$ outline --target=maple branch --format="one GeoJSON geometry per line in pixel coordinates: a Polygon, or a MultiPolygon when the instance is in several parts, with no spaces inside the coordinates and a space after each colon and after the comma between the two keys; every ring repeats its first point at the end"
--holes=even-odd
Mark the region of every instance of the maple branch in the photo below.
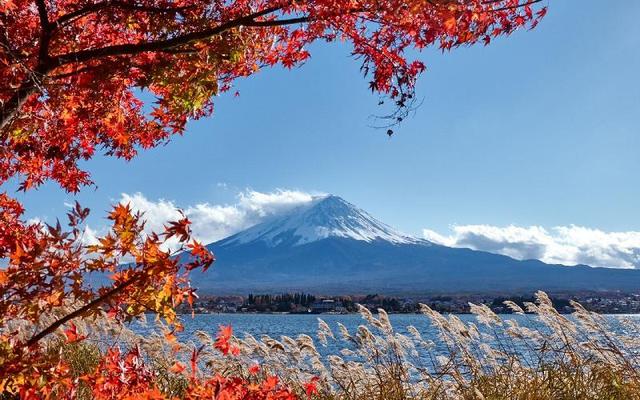
{"type": "MultiPolygon", "coordinates": [[[[114,45],[96,49],[82,50],[67,54],[52,57],[48,56],[48,44],[50,37],[50,30],[43,30],[39,62],[37,67],[21,85],[13,96],[5,103],[0,106],[0,141],[5,141],[9,134],[4,130],[14,118],[19,110],[27,99],[38,91],[36,84],[40,76],[44,76],[55,68],[67,64],[87,61],[92,59],[129,54],[131,55],[149,51],[157,51],[171,49],[193,41],[205,39],[221,33],[227,30],[254,22],[255,19],[279,10],[284,6],[274,6],[236,19],[207,30],[194,32],[169,39],[152,42],[144,42],[133,44],[114,45]]],[[[97,3],[95,7],[90,7],[67,14],[67,18],[73,14],[74,17],[95,9],[100,9],[112,3],[97,3]]],[[[56,24],[61,23],[59,18],[56,24]]]]}
{"type": "Polygon", "coordinates": [[[7,35],[7,31],[4,31],[0,37],[0,46],[1,46],[5,49],[5,53],[9,55],[17,64],[23,65],[23,58],[20,57],[13,48],[7,35]]]}
{"type": "MultiPolygon", "coordinates": [[[[51,36],[50,24],[46,7],[45,0],[36,0],[37,7],[41,25],[41,29],[38,53],[38,64],[34,70],[28,70],[28,77],[23,81],[14,94],[7,102],[2,104],[0,110],[0,140],[4,141],[8,134],[3,129],[12,121],[18,111],[29,97],[40,89],[39,86],[40,78],[46,75],[51,69],[49,65],[50,58],[48,53],[51,36]]],[[[7,39],[6,48],[10,50],[9,44],[7,39]]]]}
{"type": "Polygon", "coordinates": [[[29,347],[35,344],[46,336],[56,331],[59,327],[75,318],[80,316],[86,312],[93,309],[117,295],[123,291],[139,279],[143,274],[139,273],[132,276],[132,277],[107,292],[78,309],[57,320],[30,338],[26,343],[26,347],[29,347]]]}
{"type": "Polygon", "coordinates": [[[269,27],[278,26],[289,25],[308,22],[312,19],[310,18],[312,17],[307,16],[303,17],[293,18],[288,19],[276,20],[258,21],[254,21],[247,23],[243,24],[244,26],[255,27],[269,27]]]}
{"type": "Polygon", "coordinates": [[[49,57],[48,53],[51,36],[51,26],[48,17],[48,12],[46,7],[45,0],[36,0],[37,7],[40,20],[41,30],[40,41],[39,45],[38,62],[40,64],[46,64],[49,57]]]}
{"type": "Polygon", "coordinates": [[[45,64],[40,64],[35,70],[30,73],[28,78],[24,80],[20,86],[16,89],[14,94],[8,101],[1,105],[0,112],[0,141],[4,141],[7,137],[9,133],[4,130],[15,117],[17,112],[31,95],[37,93],[40,88],[37,83],[38,79],[37,76],[44,76],[49,71],[49,67],[45,64]]]}
{"type": "Polygon", "coordinates": [[[36,3],[42,29],[44,30],[48,29],[49,25],[48,14],[44,0],[36,0],[36,3]]]}
{"type": "Polygon", "coordinates": [[[57,56],[52,59],[52,67],[58,67],[67,64],[87,61],[93,59],[113,56],[128,55],[132,55],[150,51],[156,51],[169,49],[183,45],[194,41],[206,39],[224,32],[230,29],[241,26],[250,26],[251,23],[257,23],[254,19],[274,12],[282,8],[282,6],[276,6],[241,17],[206,30],[193,32],[178,36],[169,39],[147,42],[142,42],[130,44],[124,44],[108,46],[102,48],[83,50],[57,56]]]}
{"type": "MultiPolygon", "coordinates": [[[[133,7],[150,11],[167,11],[179,9],[165,9],[132,5],[117,1],[110,1],[92,5],[67,14],[61,17],[55,22],[43,26],[39,61],[38,66],[22,84],[15,93],[6,103],[1,105],[0,114],[0,141],[6,140],[9,134],[3,131],[14,118],[18,111],[29,97],[39,91],[37,83],[51,71],[58,67],[69,64],[85,62],[91,60],[112,56],[133,55],[151,51],[167,51],[191,42],[206,39],[234,28],[242,26],[253,27],[273,27],[308,22],[313,18],[308,16],[286,19],[262,21],[254,20],[282,9],[284,5],[273,6],[227,22],[206,30],[193,32],[167,39],[154,41],[114,45],[93,49],[80,50],[75,52],[54,56],[48,55],[48,45],[53,28],[72,19],[110,6],[123,7],[133,7]]],[[[364,10],[356,9],[351,12],[360,12],[364,10]]],[[[42,3],[44,6],[44,0],[36,0],[42,3]]]]}
{"type": "MultiPolygon", "coordinates": [[[[149,51],[165,51],[194,41],[201,40],[211,37],[233,28],[241,26],[252,27],[270,27],[290,25],[312,21],[312,17],[308,16],[287,19],[260,21],[254,19],[274,12],[282,8],[282,6],[276,6],[242,17],[236,19],[207,30],[189,33],[169,39],[152,42],[143,42],[132,44],[126,44],[109,46],[97,49],[83,50],[68,54],[55,57],[54,62],[55,67],[75,62],[82,62],[93,59],[111,56],[131,55],[149,51]]],[[[356,13],[364,11],[362,9],[356,9],[349,12],[356,13]]]]}
{"type": "MultiPolygon", "coordinates": [[[[16,90],[13,96],[7,102],[2,104],[0,110],[0,140],[5,140],[8,134],[2,130],[13,120],[17,112],[28,98],[39,90],[39,82],[51,69],[49,65],[50,58],[48,53],[51,36],[51,26],[48,18],[48,14],[44,0],[36,0],[37,7],[40,20],[41,28],[40,40],[38,54],[38,63],[35,69],[28,71],[28,76],[16,90]]],[[[5,46],[10,51],[8,40],[7,39],[5,46]]]]}
{"type": "MultiPolygon", "coordinates": [[[[242,25],[252,27],[271,27],[276,26],[291,25],[295,24],[308,22],[318,20],[308,15],[306,16],[286,19],[282,19],[259,21],[253,21],[242,25]]],[[[356,14],[369,12],[364,8],[354,8],[347,11],[347,14],[356,14]]]]}
{"type": "Polygon", "coordinates": [[[53,24],[57,27],[64,25],[66,23],[90,13],[95,12],[107,7],[109,3],[105,2],[103,3],[96,3],[90,6],[85,7],[68,13],[63,15],[56,20],[53,24]]]}
{"type": "Polygon", "coordinates": [[[492,9],[491,12],[496,12],[525,7],[542,1],[544,0],[532,0],[527,2],[516,4],[518,5],[499,7],[501,8],[492,9]]]}

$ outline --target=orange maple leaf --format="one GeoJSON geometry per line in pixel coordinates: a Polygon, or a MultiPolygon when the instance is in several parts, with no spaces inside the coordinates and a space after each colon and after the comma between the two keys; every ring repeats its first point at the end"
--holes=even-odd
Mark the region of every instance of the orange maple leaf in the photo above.
{"type": "Polygon", "coordinates": [[[70,322],[68,328],[64,330],[64,333],[66,337],[67,341],[67,343],[73,343],[82,340],[86,338],[86,335],[80,335],[78,334],[76,325],[72,322],[70,322]]]}

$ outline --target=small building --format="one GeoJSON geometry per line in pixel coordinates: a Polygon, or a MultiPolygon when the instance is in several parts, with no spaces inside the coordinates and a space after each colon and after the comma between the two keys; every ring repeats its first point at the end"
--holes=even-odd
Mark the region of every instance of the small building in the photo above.
{"type": "Polygon", "coordinates": [[[344,308],[342,302],[337,302],[332,299],[323,299],[312,303],[311,308],[311,313],[318,313],[339,312],[343,312],[344,308]]]}

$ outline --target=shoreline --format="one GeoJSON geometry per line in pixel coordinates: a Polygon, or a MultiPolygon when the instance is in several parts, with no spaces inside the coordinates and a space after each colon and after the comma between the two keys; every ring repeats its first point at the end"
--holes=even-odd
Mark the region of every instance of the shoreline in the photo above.
{"type": "MultiPolygon", "coordinates": [[[[300,315],[339,315],[343,316],[350,315],[359,315],[359,312],[329,313],[316,313],[278,312],[196,312],[192,315],[244,315],[248,316],[263,315],[291,315],[295,316],[300,315]]],[[[624,316],[640,316],[640,312],[636,313],[618,312],[607,312],[603,313],[596,313],[599,315],[624,316]]],[[[421,315],[421,312],[393,312],[387,311],[387,315],[421,315]]],[[[496,315],[501,316],[519,315],[528,316],[533,316],[537,314],[533,313],[518,314],[512,313],[496,313],[496,315]]],[[[470,312],[451,312],[442,314],[446,315],[475,315],[470,312]]],[[[189,312],[178,313],[180,316],[193,314],[189,312]]],[[[561,315],[571,315],[573,312],[562,312],[561,315]]],[[[378,312],[372,312],[375,316],[378,312]]]]}

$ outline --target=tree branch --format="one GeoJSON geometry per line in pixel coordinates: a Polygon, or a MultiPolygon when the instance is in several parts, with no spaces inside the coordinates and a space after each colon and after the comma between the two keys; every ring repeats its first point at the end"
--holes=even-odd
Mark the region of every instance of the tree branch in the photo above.
{"type": "Polygon", "coordinates": [[[520,3],[516,5],[510,6],[506,6],[490,10],[492,11],[490,12],[495,12],[507,10],[520,8],[528,6],[537,3],[541,2],[543,0],[532,0],[524,3],[520,3]]]}
{"type": "Polygon", "coordinates": [[[83,16],[90,13],[95,12],[107,7],[109,3],[107,1],[102,3],[96,3],[92,5],[85,7],[79,9],[68,13],[63,15],[57,19],[54,23],[55,27],[59,27],[75,19],[83,16]]]}
{"type": "Polygon", "coordinates": [[[36,3],[40,20],[42,30],[47,30],[49,26],[48,13],[46,7],[45,0],[36,0],[36,3]]]}
{"type": "MultiPolygon", "coordinates": [[[[48,44],[50,37],[51,27],[90,12],[96,11],[111,6],[122,6],[126,3],[118,2],[104,2],[87,7],[65,15],[52,24],[47,23],[47,29],[43,27],[39,62],[38,66],[16,91],[14,95],[0,108],[0,141],[6,140],[8,134],[3,131],[13,119],[26,100],[38,91],[36,83],[40,76],[44,76],[57,67],[74,63],[80,63],[92,60],[111,56],[132,55],[150,51],[160,51],[169,50],[194,41],[206,39],[239,26],[258,27],[267,27],[287,25],[307,22],[311,19],[308,16],[288,19],[265,21],[255,21],[255,19],[276,12],[284,6],[276,6],[267,8],[202,31],[193,32],[172,38],[163,40],[107,46],[102,48],[82,50],[62,55],[52,56],[48,55],[48,44]]],[[[44,6],[44,0],[38,0],[40,7],[44,6]]],[[[156,12],[161,9],[151,8],[156,12]]]]}
{"type": "Polygon", "coordinates": [[[57,320],[33,336],[26,342],[26,346],[29,347],[35,344],[46,336],[56,331],[59,327],[75,318],[80,316],[86,312],[93,309],[106,302],[123,291],[141,277],[140,273],[134,275],[130,278],[101,296],[88,303],[84,306],[57,320]]]}
{"type": "MultiPolygon", "coordinates": [[[[3,129],[13,120],[17,112],[31,95],[37,92],[40,79],[50,71],[49,45],[51,37],[50,25],[45,0],[36,0],[36,3],[41,24],[37,66],[34,70],[28,71],[28,75],[18,88],[13,96],[5,103],[1,105],[0,112],[0,141],[4,141],[9,134],[3,129]]],[[[9,49],[7,40],[7,48],[9,49]]]]}
{"type": "Polygon", "coordinates": [[[49,67],[45,64],[40,64],[37,68],[29,73],[29,75],[16,90],[13,96],[8,101],[1,105],[0,112],[0,142],[4,141],[9,136],[5,129],[13,120],[19,110],[30,96],[38,92],[39,89],[37,77],[46,75],[49,71],[49,67]]]}
{"type": "Polygon", "coordinates": [[[311,17],[307,16],[305,17],[294,18],[288,19],[276,20],[258,21],[254,21],[243,24],[244,26],[255,27],[269,27],[278,26],[289,25],[308,22],[311,20],[311,17]]]}
{"type": "MultiPolygon", "coordinates": [[[[45,75],[55,68],[66,64],[84,62],[92,59],[129,54],[137,54],[148,51],[155,51],[171,49],[193,41],[205,39],[231,29],[251,22],[255,22],[255,18],[261,17],[279,10],[284,6],[274,6],[236,19],[207,30],[191,33],[165,40],[132,44],[114,45],[96,49],[83,50],[67,54],[51,57],[47,54],[50,31],[48,29],[41,44],[46,44],[41,49],[41,56],[37,68],[24,81],[9,100],[0,106],[0,142],[6,140],[8,133],[3,131],[15,117],[17,113],[27,99],[38,91],[37,85],[34,85],[34,79],[45,75]]],[[[83,13],[101,9],[112,3],[98,3],[94,7],[90,7],[65,15],[75,17],[83,13]]],[[[60,18],[56,23],[60,22],[60,18]]]]}
{"type": "Polygon", "coordinates": [[[41,29],[38,60],[39,64],[44,64],[48,61],[49,55],[48,57],[49,44],[51,37],[50,23],[48,17],[48,12],[46,7],[45,0],[36,0],[37,7],[40,20],[41,29]]]}
{"type": "Polygon", "coordinates": [[[174,48],[194,41],[206,39],[233,28],[241,26],[249,26],[250,23],[255,23],[256,18],[272,13],[282,8],[280,5],[247,15],[219,25],[215,27],[201,31],[193,32],[172,38],[163,40],[107,46],[102,48],[83,50],[53,57],[52,62],[53,68],[67,64],[82,62],[93,59],[111,56],[128,55],[132,55],[150,51],[156,51],[174,48]]]}

